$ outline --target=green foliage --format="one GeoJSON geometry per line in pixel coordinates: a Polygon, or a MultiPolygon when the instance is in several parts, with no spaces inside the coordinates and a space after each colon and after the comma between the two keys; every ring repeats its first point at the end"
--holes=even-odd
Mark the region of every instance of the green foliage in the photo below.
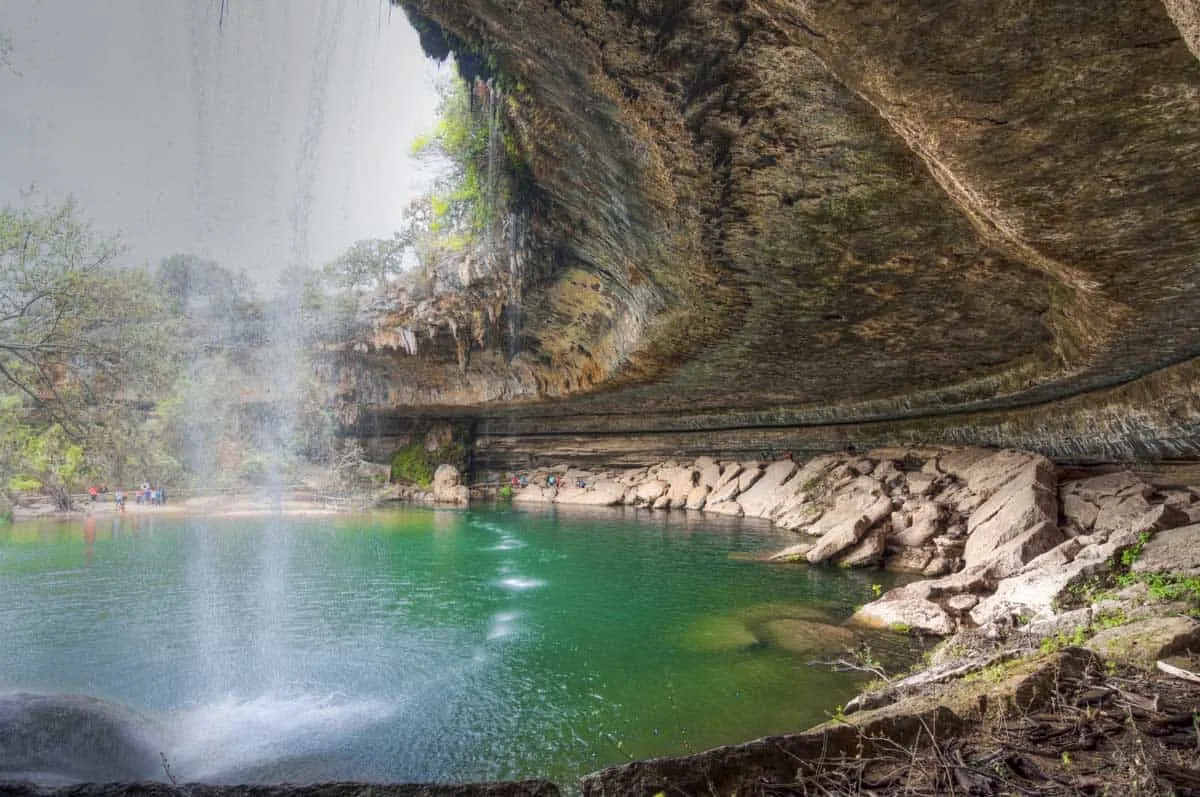
{"type": "Polygon", "coordinates": [[[511,485],[506,484],[499,489],[497,496],[503,500],[512,500],[515,493],[511,485]]]}
{"type": "Polygon", "coordinates": [[[1166,573],[1149,573],[1145,574],[1127,573],[1118,577],[1118,583],[1122,586],[1128,586],[1138,583],[1145,583],[1151,597],[1161,601],[1186,601],[1195,606],[1200,607],[1200,577],[1166,573]]]}
{"type": "Polygon", "coordinates": [[[1151,597],[1159,601],[1184,601],[1190,604],[1192,612],[1200,611],[1200,577],[1192,577],[1170,573],[1134,573],[1130,569],[1141,556],[1145,545],[1151,537],[1150,532],[1142,532],[1139,536],[1137,542],[1120,553],[1118,564],[1119,573],[1115,579],[1117,586],[1128,587],[1139,583],[1145,584],[1151,597]]]}
{"type": "Polygon", "coordinates": [[[1039,648],[1042,653],[1051,653],[1067,647],[1077,647],[1083,644],[1090,635],[1087,625],[1079,625],[1069,635],[1062,632],[1043,638],[1039,648]]]}
{"type": "Polygon", "coordinates": [[[1120,564],[1126,569],[1132,566],[1140,557],[1145,545],[1149,540],[1151,536],[1149,532],[1143,531],[1139,536],[1137,542],[1122,551],[1120,555],[1120,564]]]}
{"type": "Polygon", "coordinates": [[[1116,610],[1100,612],[1093,620],[1093,624],[1096,628],[1105,629],[1116,627],[1127,624],[1131,620],[1121,608],[1116,610]]]}
{"type": "Polygon", "coordinates": [[[348,290],[356,290],[384,284],[407,271],[406,253],[413,245],[414,232],[411,228],[402,233],[396,232],[391,239],[374,239],[358,241],[326,268],[325,273],[332,280],[335,287],[348,290]]]}
{"type": "Polygon", "coordinates": [[[19,396],[0,397],[0,464],[7,475],[6,482],[0,486],[6,497],[18,492],[42,491],[51,496],[59,509],[69,509],[71,505],[70,495],[86,474],[84,448],[69,438],[61,426],[57,424],[44,425],[26,422],[21,413],[19,396]]]}
{"type": "Polygon", "coordinates": [[[114,261],[122,249],[114,239],[99,237],[79,215],[73,201],[58,206],[0,207],[0,382],[23,394],[44,416],[62,425],[72,436],[79,436],[91,409],[119,392],[137,395],[162,384],[163,376],[175,363],[175,358],[164,354],[163,344],[173,339],[176,326],[161,293],[143,271],[116,268],[114,261]]]}
{"type": "Polygon", "coordinates": [[[422,440],[410,444],[399,450],[394,456],[392,461],[391,472],[392,479],[401,482],[414,483],[424,488],[431,486],[434,473],[434,465],[427,457],[422,440]]]}
{"type": "Polygon", "coordinates": [[[71,491],[80,489],[89,477],[111,475],[129,461],[169,460],[154,438],[154,426],[146,410],[172,385],[182,359],[179,314],[161,285],[144,270],[123,268],[116,262],[122,250],[118,241],[96,234],[71,200],[57,205],[40,204],[26,196],[27,206],[0,208],[0,471],[6,474],[0,487],[8,494],[35,489],[50,495],[61,509],[69,508],[71,491]]]}
{"type": "Polygon", "coordinates": [[[495,198],[491,194],[496,176],[492,169],[510,167],[508,149],[491,137],[499,134],[497,119],[490,115],[497,113],[475,99],[467,81],[457,77],[441,86],[437,126],[431,134],[419,138],[414,142],[413,155],[442,163],[447,171],[430,196],[431,215],[428,232],[436,238],[468,233],[475,238],[481,237],[496,218],[495,198]],[[504,164],[495,163],[498,155],[503,155],[504,164]]]}

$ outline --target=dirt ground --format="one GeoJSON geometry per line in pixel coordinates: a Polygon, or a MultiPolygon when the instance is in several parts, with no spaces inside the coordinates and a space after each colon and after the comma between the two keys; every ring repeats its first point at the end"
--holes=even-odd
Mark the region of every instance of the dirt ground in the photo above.
{"type": "Polygon", "coordinates": [[[1200,796],[1200,684],[1143,669],[1090,668],[1076,677],[1063,677],[1039,711],[990,710],[983,697],[977,718],[951,734],[924,733],[906,747],[885,738],[866,738],[861,756],[796,761],[797,779],[791,784],[762,784],[757,795],[1044,795],[1159,795],[1200,796]]]}

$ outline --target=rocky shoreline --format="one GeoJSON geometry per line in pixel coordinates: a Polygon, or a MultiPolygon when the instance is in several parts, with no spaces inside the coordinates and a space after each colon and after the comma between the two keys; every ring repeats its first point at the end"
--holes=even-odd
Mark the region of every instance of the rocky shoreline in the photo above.
{"type": "Polygon", "coordinates": [[[762,518],[797,532],[797,543],[775,553],[770,560],[847,567],[878,567],[914,577],[857,610],[850,624],[942,638],[940,643],[912,675],[877,680],[826,724],[804,733],[764,739],[683,756],[629,764],[588,775],[581,783],[584,795],[749,794],[972,793],[1100,794],[1116,788],[1134,794],[1200,794],[1200,526],[1200,492],[1190,486],[1154,483],[1116,466],[1089,470],[1062,468],[1036,453],[976,448],[921,447],[770,461],[720,462],[710,458],[620,471],[591,472],[559,466],[516,475],[513,503],[627,506],[762,518]]]}
{"type": "MultiPolygon", "coordinates": [[[[1114,469],[1092,476],[1061,468],[1039,454],[1008,450],[926,447],[819,456],[807,461],[721,462],[711,458],[621,471],[594,472],[562,467],[508,475],[514,504],[561,504],[641,507],[658,511],[681,510],[763,519],[797,532],[797,542],[770,557],[775,561],[796,561],[845,567],[878,567],[916,577],[861,608],[852,619],[857,624],[941,636],[969,629],[995,635],[1013,625],[1054,621],[1082,582],[1112,573],[1122,554],[1137,548],[1136,572],[1143,575],[1200,576],[1200,491],[1186,485],[1153,485],[1130,471],[1114,469]]],[[[455,482],[454,488],[434,488],[435,496],[446,496],[446,489],[466,490],[455,482]]]]}

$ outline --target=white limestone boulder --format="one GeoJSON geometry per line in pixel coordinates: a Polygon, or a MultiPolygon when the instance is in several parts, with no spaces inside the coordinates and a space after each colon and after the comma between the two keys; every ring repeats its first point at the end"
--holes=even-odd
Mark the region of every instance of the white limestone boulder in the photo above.
{"type": "Polygon", "coordinates": [[[876,566],[882,562],[886,546],[886,542],[889,529],[886,522],[866,533],[860,541],[837,557],[835,561],[836,566],[847,568],[876,566]]]}
{"type": "Polygon", "coordinates": [[[918,547],[925,544],[943,532],[946,527],[946,516],[943,507],[934,501],[919,501],[910,515],[905,515],[909,522],[905,526],[893,529],[891,540],[895,546],[918,547]]]}
{"type": "Polygon", "coordinates": [[[435,470],[431,491],[435,502],[441,504],[465,505],[469,503],[469,488],[461,483],[461,477],[457,468],[449,464],[442,464],[435,470]]]}
{"type": "Polygon", "coordinates": [[[1132,566],[1133,572],[1142,574],[1161,573],[1176,573],[1187,577],[1200,576],[1200,524],[1190,524],[1158,532],[1144,544],[1140,555],[1132,566]]]}
{"type": "Polygon", "coordinates": [[[711,490],[708,485],[700,484],[692,489],[686,497],[685,508],[689,510],[701,510],[705,508],[706,500],[711,490]]]}
{"type": "Polygon", "coordinates": [[[896,631],[910,631],[941,636],[951,635],[956,629],[955,622],[947,611],[938,604],[930,600],[902,595],[893,597],[885,596],[860,608],[850,619],[850,623],[875,628],[890,629],[896,631]]]}
{"type": "Polygon", "coordinates": [[[654,480],[638,484],[634,487],[632,492],[634,502],[642,504],[652,504],[661,497],[666,494],[670,486],[668,482],[661,480],[654,480]]]}
{"type": "Polygon", "coordinates": [[[738,495],[738,501],[746,516],[768,518],[792,493],[795,487],[789,487],[788,482],[797,471],[797,465],[792,460],[781,460],[770,464],[764,470],[760,478],[756,480],[753,486],[738,495]]]}
{"type": "Polygon", "coordinates": [[[616,506],[623,503],[626,491],[625,486],[614,480],[598,479],[591,482],[586,482],[586,487],[582,489],[570,486],[564,488],[560,491],[557,499],[557,503],[568,503],[593,506],[616,506]]]}
{"type": "MultiPolygon", "coordinates": [[[[1007,545],[1007,556],[1027,557],[1019,565],[1059,544],[1063,536],[1058,527],[1057,476],[1053,464],[1043,456],[1014,452],[1000,452],[992,456],[978,461],[967,469],[968,484],[977,495],[987,495],[986,500],[971,512],[967,525],[968,537],[963,555],[965,567],[969,568],[992,563],[998,553],[1007,545]]],[[[996,574],[1001,577],[1015,573],[1020,567],[1003,566],[1005,572],[996,574]]]]}
{"type": "Polygon", "coordinates": [[[879,484],[869,477],[858,477],[855,481],[837,493],[832,507],[807,529],[808,533],[821,537],[807,556],[810,563],[819,563],[834,556],[856,544],[873,528],[891,515],[893,508],[890,496],[884,494],[879,484]]]}

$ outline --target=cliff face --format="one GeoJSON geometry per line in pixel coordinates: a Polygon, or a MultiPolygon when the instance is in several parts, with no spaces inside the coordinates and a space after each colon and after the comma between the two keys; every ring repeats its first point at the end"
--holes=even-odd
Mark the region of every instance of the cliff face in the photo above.
{"type": "Polygon", "coordinates": [[[441,412],[474,418],[484,459],[502,466],[532,454],[626,462],[703,450],[742,452],[936,440],[1031,447],[1067,459],[1200,455],[1200,400],[1195,389],[1200,341],[1200,8],[1196,0],[719,0],[411,0],[409,13],[489,54],[516,85],[514,123],[539,191],[530,249],[538,260],[523,306],[522,353],[513,359],[481,353],[464,370],[376,352],[345,370],[364,423],[377,433],[398,433],[413,414],[441,412]]]}

